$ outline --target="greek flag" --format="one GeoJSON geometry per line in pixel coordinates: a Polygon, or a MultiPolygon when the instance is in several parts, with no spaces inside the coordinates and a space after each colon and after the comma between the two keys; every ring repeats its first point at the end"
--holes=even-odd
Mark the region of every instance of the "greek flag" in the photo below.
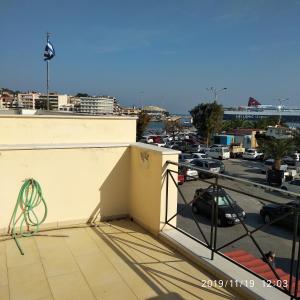
{"type": "Polygon", "coordinates": [[[48,60],[52,59],[55,55],[55,51],[53,46],[48,39],[47,44],[45,48],[44,55],[44,59],[45,61],[48,60]]]}

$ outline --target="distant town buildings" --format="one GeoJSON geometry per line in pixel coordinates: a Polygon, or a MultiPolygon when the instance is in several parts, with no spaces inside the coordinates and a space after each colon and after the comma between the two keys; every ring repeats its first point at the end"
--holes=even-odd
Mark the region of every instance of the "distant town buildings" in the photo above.
{"type": "Polygon", "coordinates": [[[0,109],[7,109],[11,108],[15,97],[14,98],[14,94],[8,91],[4,91],[3,89],[0,89],[0,109]]]}
{"type": "MultiPolygon", "coordinates": [[[[77,94],[76,96],[72,96],[65,94],[53,93],[49,93],[49,110],[60,113],[73,113],[89,115],[116,115],[137,116],[142,110],[151,116],[153,120],[160,120],[167,116],[168,114],[166,110],[157,106],[146,106],[142,109],[134,106],[130,107],[124,107],[120,105],[115,97],[111,96],[90,96],[87,94],[77,94]]],[[[38,111],[42,111],[47,110],[47,103],[48,99],[47,95],[33,91],[25,93],[16,92],[6,89],[0,89],[0,110],[6,110],[13,109],[15,113],[24,113],[19,109],[26,110],[27,114],[43,113],[38,111]]]]}

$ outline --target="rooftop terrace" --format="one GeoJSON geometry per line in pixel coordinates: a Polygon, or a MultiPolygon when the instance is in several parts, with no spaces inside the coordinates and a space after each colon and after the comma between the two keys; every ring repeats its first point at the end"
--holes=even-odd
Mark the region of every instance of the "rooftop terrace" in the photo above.
{"type": "Polygon", "coordinates": [[[49,236],[37,236],[19,239],[25,254],[21,255],[13,239],[0,243],[0,300],[39,300],[53,299],[57,300],[76,299],[192,299],[240,299],[227,290],[219,287],[208,288],[201,285],[202,280],[215,279],[191,264],[180,254],[164,245],[131,220],[120,220],[107,223],[100,223],[95,227],[88,227],[64,229],[42,232],[49,236]]]}

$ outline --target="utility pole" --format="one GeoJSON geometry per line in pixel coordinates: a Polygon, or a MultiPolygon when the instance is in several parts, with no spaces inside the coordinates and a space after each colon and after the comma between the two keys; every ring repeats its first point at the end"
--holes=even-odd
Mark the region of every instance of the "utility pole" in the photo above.
{"type": "Polygon", "coordinates": [[[212,100],[217,102],[218,99],[218,95],[222,93],[223,91],[227,90],[226,86],[225,88],[218,89],[214,87],[209,87],[211,88],[206,88],[207,91],[211,92],[213,98],[214,99],[212,100]]]}
{"type": "Polygon", "coordinates": [[[290,99],[288,98],[280,98],[276,100],[279,102],[278,108],[279,114],[278,126],[279,125],[281,124],[282,115],[281,114],[283,106],[282,104],[284,101],[288,101],[290,99]]]}

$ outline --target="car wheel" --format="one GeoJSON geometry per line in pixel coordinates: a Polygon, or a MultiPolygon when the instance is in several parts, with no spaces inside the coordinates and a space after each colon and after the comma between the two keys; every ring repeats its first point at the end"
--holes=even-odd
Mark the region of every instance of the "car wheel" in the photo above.
{"type": "Polygon", "coordinates": [[[271,222],[271,218],[269,214],[265,214],[264,217],[264,223],[267,224],[271,222]]]}
{"type": "Polygon", "coordinates": [[[194,203],[192,206],[192,210],[194,214],[198,214],[199,212],[199,211],[196,205],[194,203]]]}

